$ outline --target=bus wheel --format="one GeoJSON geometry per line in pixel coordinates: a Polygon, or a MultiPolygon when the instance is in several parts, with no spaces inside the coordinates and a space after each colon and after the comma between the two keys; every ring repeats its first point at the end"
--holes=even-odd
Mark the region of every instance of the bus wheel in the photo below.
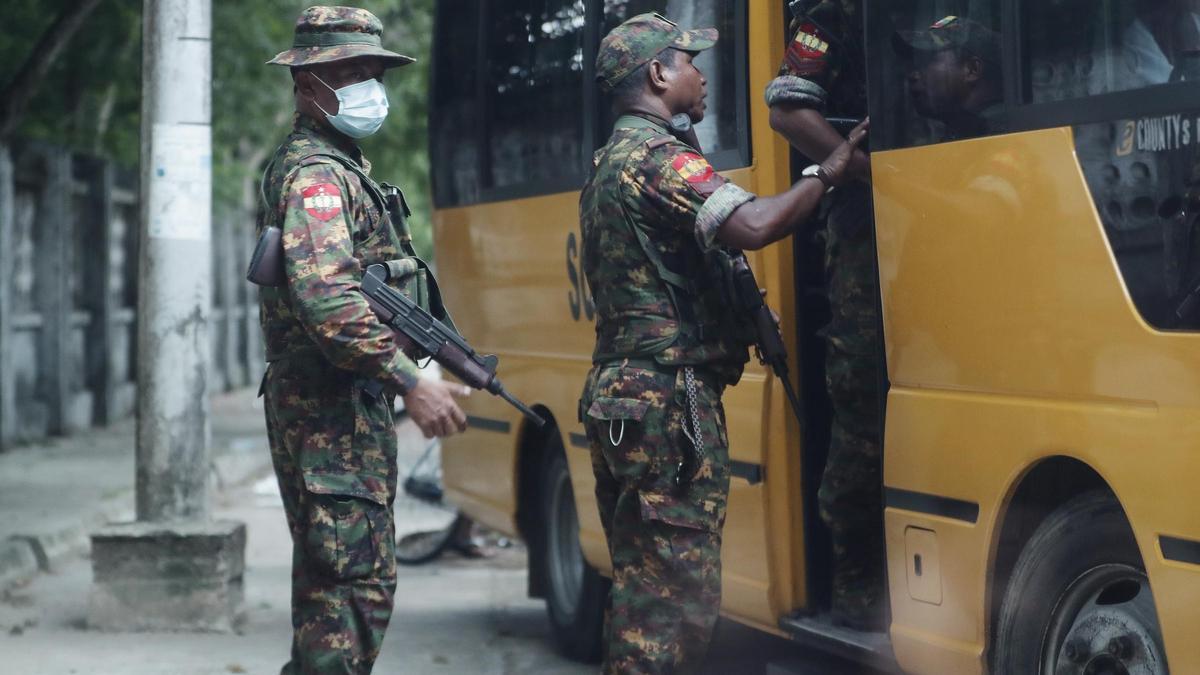
{"type": "Polygon", "coordinates": [[[545,526],[544,551],[548,580],[546,598],[547,610],[557,645],[567,657],[580,661],[596,661],[601,653],[604,608],[607,597],[607,582],[585,561],[579,542],[579,523],[566,460],[562,451],[551,453],[542,475],[542,510],[545,526]]]}
{"type": "Polygon", "coordinates": [[[1040,525],[1020,555],[1002,603],[992,654],[992,672],[997,674],[1078,675],[1106,673],[1117,675],[1166,675],[1168,671],[1154,600],[1136,542],[1119,504],[1106,491],[1084,493],[1056,510],[1040,525]]]}

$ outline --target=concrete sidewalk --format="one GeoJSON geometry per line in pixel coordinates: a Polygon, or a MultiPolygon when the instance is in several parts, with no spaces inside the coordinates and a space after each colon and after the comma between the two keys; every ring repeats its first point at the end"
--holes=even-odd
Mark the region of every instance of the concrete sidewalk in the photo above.
{"type": "MultiPolygon", "coordinates": [[[[112,427],[20,447],[0,453],[0,568],[0,592],[34,577],[41,571],[51,571],[74,554],[87,549],[89,533],[103,524],[134,518],[135,424],[131,418],[112,427]]],[[[209,478],[220,491],[261,474],[271,466],[262,406],[253,388],[215,396],[212,400],[212,464],[209,478]]]]}

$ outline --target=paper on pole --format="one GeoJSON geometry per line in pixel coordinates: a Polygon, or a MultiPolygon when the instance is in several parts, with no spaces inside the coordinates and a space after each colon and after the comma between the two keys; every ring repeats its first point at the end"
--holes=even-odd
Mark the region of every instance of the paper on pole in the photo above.
{"type": "Polygon", "coordinates": [[[149,236],[153,238],[205,241],[211,238],[211,127],[204,125],[172,124],[155,123],[153,129],[149,200],[149,236]]]}

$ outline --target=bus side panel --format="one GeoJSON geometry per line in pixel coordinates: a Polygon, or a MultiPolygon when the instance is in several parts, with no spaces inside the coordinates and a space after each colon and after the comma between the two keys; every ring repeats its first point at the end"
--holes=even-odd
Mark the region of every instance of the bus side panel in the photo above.
{"type": "Polygon", "coordinates": [[[1137,538],[1156,599],[1172,671],[1200,673],[1200,643],[1191,638],[1200,622],[1200,566],[1165,561],[1159,548],[1160,534],[1200,541],[1200,495],[1193,487],[1200,470],[1200,335],[1157,332],[1145,326],[1130,303],[1076,159],[1071,130],[1057,129],[875,154],[873,158],[877,229],[890,380],[885,445],[886,520],[895,652],[903,667],[917,673],[981,673],[989,628],[987,586],[1005,497],[1028,468],[1045,457],[1063,455],[1080,459],[1105,479],[1123,506],[1137,538]],[[916,529],[933,533],[941,582],[934,590],[914,582],[910,551],[916,529]]]}
{"type": "MultiPolygon", "coordinates": [[[[480,354],[496,354],[501,359],[498,374],[508,390],[528,404],[547,406],[560,430],[572,469],[577,466],[567,431],[576,431],[576,404],[589,364],[595,332],[582,303],[584,289],[579,273],[569,274],[569,267],[578,265],[578,195],[566,194],[438,211],[434,219],[439,279],[446,303],[460,331],[480,354]]],[[[477,391],[462,404],[470,417],[468,433],[444,441],[443,460],[446,487],[471,516],[491,525],[509,524],[501,530],[515,535],[518,433],[523,422],[519,414],[498,398],[477,391]]],[[[574,485],[583,528],[594,538],[599,526],[590,486],[574,485]]]]}
{"type": "MultiPolygon", "coordinates": [[[[607,574],[611,565],[597,511],[590,458],[576,406],[590,362],[594,338],[594,317],[586,302],[588,292],[580,264],[577,193],[564,194],[440,211],[435,218],[440,280],[447,303],[460,330],[478,351],[500,356],[499,374],[510,391],[530,404],[548,407],[560,432],[568,460],[580,523],[580,542],[589,563],[607,574]]],[[[466,434],[446,440],[443,446],[444,479],[449,495],[473,518],[511,534],[516,534],[519,415],[497,399],[479,392],[463,403],[472,427],[466,434]]],[[[772,577],[771,557],[774,546],[790,541],[787,530],[769,534],[767,484],[733,478],[723,551],[725,588],[723,595],[724,610],[735,618],[772,631],[788,599],[771,595],[789,586],[772,577]]],[[[731,458],[749,471],[757,470],[785,490],[775,520],[790,524],[786,517],[790,467],[781,463],[776,470],[768,470],[765,402],[768,387],[762,367],[751,363],[741,384],[725,393],[725,406],[730,426],[731,458]]],[[[751,257],[773,297],[788,298],[776,276],[763,271],[779,270],[777,259],[765,267],[761,253],[751,257]]],[[[752,170],[730,171],[731,180],[753,187],[752,170]]],[[[780,437],[773,440],[781,453],[795,450],[780,437]]],[[[777,405],[770,418],[779,424],[785,409],[777,405]]]]}

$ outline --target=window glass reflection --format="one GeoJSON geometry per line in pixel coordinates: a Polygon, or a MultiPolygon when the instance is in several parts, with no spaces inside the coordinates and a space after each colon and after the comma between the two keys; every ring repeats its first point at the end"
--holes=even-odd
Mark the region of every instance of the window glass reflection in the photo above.
{"type": "Polygon", "coordinates": [[[582,174],[583,118],[582,98],[583,46],[585,7],[583,0],[525,0],[505,3],[492,9],[488,33],[488,80],[489,168],[490,187],[501,188],[531,182],[563,181],[565,177],[582,174]]]}
{"type": "MultiPolygon", "coordinates": [[[[708,105],[704,120],[696,126],[696,132],[704,151],[710,154],[738,148],[740,132],[737,109],[737,51],[739,47],[736,32],[737,3],[718,0],[604,0],[604,25],[601,33],[605,34],[629,18],[646,12],[657,12],[686,29],[716,27],[721,37],[716,47],[701,53],[694,62],[708,80],[708,105]]],[[[605,101],[601,118],[604,138],[615,122],[605,101]]]]}
{"type": "Polygon", "coordinates": [[[1073,99],[1091,95],[1124,91],[1176,81],[1200,79],[1200,2],[1195,0],[1058,0],[1025,2],[1023,13],[1028,41],[1028,101],[1035,103],[1073,99]]]}
{"type": "Polygon", "coordinates": [[[996,0],[896,0],[874,15],[871,33],[887,52],[876,54],[883,72],[879,85],[878,110],[872,110],[873,125],[879,132],[873,135],[887,139],[890,147],[901,147],[971,138],[998,131],[997,119],[1003,111],[1004,74],[1000,25],[1000,3],[996,0]]]}

